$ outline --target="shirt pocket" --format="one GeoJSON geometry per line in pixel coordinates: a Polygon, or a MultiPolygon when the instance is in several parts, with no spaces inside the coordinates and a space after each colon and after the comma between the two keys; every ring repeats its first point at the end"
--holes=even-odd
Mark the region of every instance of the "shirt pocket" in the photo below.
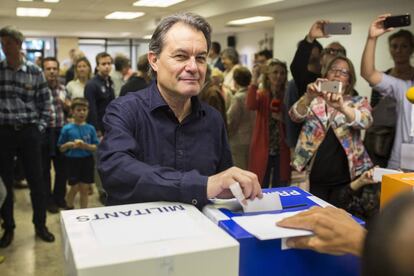
{"type": "Polygon", "coordinates": [[[15,87],[16,89],[16,96],[24,102],[26,103],[34,101],[35,96],[36,92],[36,88],[35,85],[32,79],[34,77],[28,74],[22,78],[23,82],[16,83],[15,87]]]}

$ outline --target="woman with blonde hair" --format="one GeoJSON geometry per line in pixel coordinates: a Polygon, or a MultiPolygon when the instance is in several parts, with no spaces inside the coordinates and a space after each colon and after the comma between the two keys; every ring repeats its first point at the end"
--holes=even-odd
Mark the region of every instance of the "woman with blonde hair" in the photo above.
{"type": "Polygon", "coordinates": [[[260,72],[258,69],[254,70],[251,84],[248,89],[246,103],[249,110],[256,111],[256,120],[252,135],[252,139],[250,147],[249,165],[248,166],[249,170],[256,173],[263,188],[269,187],[270,182],[272,187],[282,186],[288,184],[291,175],[290,164],[290,156],[289,149],[285,141],[285,137],[286,133],[283,114],[286,112],[283,102],[287,79],[287,68],[286,63],[273,59],[268,62],[262,82],[260,90],[259,85],[260,72]],[[272,181],[269,180],[272,175],[272,181]]]}
{"type": "Polygon", "coordinates": [[[87,82],[92,76],[92,69],[91,65],[89,61],[86,57],[81,57],[75,61],[75,76],[74,80],[70,81],[66,86],[67,91],[70,98],[84,98],[84,89],[87,82]]]}

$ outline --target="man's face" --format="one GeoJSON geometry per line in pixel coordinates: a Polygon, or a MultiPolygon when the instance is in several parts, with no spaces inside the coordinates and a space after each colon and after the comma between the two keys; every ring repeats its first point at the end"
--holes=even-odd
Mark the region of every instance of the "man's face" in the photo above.
{"type": "Polygon", "coordinates": [[[45,61],[43,65],[43,68],[45,77],[49,84],[54,83],[58,80],[58,74],[59,70],[57,62],[53,61],[45,61]]]}
{"type": "Polygon", "coordinates": [[[101,57],[98,61],[98,67],[97,65],[98,74],[102,76],[103,77],[108,77],[111,71],[112,67],[112,58],[108,56],[106,57],[101,57]]]}
{"type": "Polygon", "coordinates": [[[21,42],[18,41],[8,36],[3,36],[2,35],[1,40],[2,49],[5,55],[8,60],[19,59],[20,57],[21,46],[21,42]]]}
{"type": "Polygon", "coordinates": [[[410,44],[408,40],[404,37],[397,37],[393,39],[392,39],[389,45],[390,53],[395,63],[399,64],[402,63],[408,63],[410,62],[410,58],[413,52],[413,49],[410,44]]]}
{"type": "Polygon", "coordinates": [[[206,58],[207,60],[207,42],[202,32],[182,23],[175,23],[167,33],[164,40],[163,51],[157,56],[154,52],[149,52],[148,57],[151,67],[157,74],[157,83],[161,93],[165,93],[172,97],[187,98],[198,94],[201,90],[204,84],[207,67],[206,58]]]}
{"type": "Polygon", "coordinates": [[[321,63],[322,67],[328,66],[327,65],[332,59],[340,54],[345,55],[345,53],[343,47],[339,44],[334,42],[330,44],[323,50],[323,53],[321,59],[321,63]]]}
{"type": "Polygon", "coordinates": [[[257,64],[264,65],[265,65],[267,61],[266,57],[262,55],[258,55],[256,60],[257,64]]]}

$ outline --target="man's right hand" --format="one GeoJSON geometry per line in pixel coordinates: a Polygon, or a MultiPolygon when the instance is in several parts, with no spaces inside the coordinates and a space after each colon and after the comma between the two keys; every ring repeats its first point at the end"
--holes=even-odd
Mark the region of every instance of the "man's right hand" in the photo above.
{"type": "Polygon", "coordinates": [[[323,29],[325,24],[330,22],[326,20],[318,20],[312,25],[307,36],[307,38],[309,42],[313,42],[315,39],[324,37],[328,37],[329,36],[325,34],[323,29]]]}
{"type": "Polygon", "coordinates": [[[229,188],[229,186],[236,182],[239,183],[244,195],[246,199],[253,199],[257,197],[262,198],[262,194],[261,187],[256,174],[236,167],[232,167],[222,172],[212,176],[208,177],[207,188],[207,197],[210,199],[215,197],[222,198],[232,198],[233,196],[229,188]]]}

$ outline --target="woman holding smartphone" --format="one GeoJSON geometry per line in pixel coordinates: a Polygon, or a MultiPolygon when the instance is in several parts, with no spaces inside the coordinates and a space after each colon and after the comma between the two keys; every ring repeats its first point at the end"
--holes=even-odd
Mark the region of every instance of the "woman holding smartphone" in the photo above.
{"type": "Polygon", "coordinates": [[[306,168],[310,192],[334,205],[340,205],[339,191],[362,173],[373,166],[361,141],[361,130],[369,127],[372,123],[371,108],[366,98],[359,96],[352,96],[356,78],[354,67],[351,61],[343,56],[337,56],[328,63],[327,69],[322,76],[323,78],[309,84],[306,92],[291,108],[289,114],[294,122],[304,122],[295,151],[292,162],[293,169],[303,172],[306,168]],[[331,91],[320,92],[319,87],[328,81],[336,81],[341,83],[342,90],[336,94],[331,91]]]}
{"type": "Polygon", "coordinates": [[[405,154],[413,154],[414,150],[414,109],[412,105],[406,97],[407,90],[414,85],[414,72],[407,81],[378,71],[375,66],[375,50],[378,37],[385,33],[393,30],[395,28],[384,28],[384,22],[391,14],[385,14],[379,16],[370,26],[367,40],[363,54],[361,64],[361,74],[364,79],[368,81],[370,85],[382,95],[391,97],[395,99],[397,103],[396,111],[397,115],[396,132],[390,158],[388,162],[388,168],[397,169],[403,167],[406,169],[414,169],[414,165],[410,163],[405,154]]]}

